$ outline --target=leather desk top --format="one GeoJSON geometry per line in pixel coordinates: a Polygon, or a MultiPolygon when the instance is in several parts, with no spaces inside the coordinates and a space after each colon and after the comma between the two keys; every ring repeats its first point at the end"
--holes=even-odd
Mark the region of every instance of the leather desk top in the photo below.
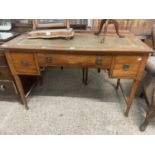
{"type": "Polygon", "coordinates": [[[104,43],[100,43],[100,42],[103,37],[102,35],[98,36],[93,35],[95,34],[89,33],[76,33],[73,39],[69,40],[61,39],[29,39],[27,34],[25,34],[21,35],[10,41],[2,45],[3,48],[8,49],[37,49],[42,50],[40,49],[54,50],[58,50],[77,51],[100,51],[106,52],[110,51],[129,52],[152,52],[152,49],[146,45],[141,41],[133,35],[126,34],[124,38],[120,38],[117,36],[113,34],[109,35],[107,35],[104,43]]]}

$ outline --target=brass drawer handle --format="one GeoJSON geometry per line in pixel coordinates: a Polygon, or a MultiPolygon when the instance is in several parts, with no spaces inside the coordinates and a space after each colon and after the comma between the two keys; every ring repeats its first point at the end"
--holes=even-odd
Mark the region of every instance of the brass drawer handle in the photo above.
{"type": "Polygon", "coordinates": [[[20,64],[23,66],[28,66],[30,64],[25,60],[21,60],[20,64]]]}
{"type": "Polygon", "coordinates": [[[6,88],[4,85],[0,85],[0,91],[4,92],[6,89],[6,88]]]}
{"type": "Polygon", "coordinates": [[[96,62],[97,65],[101,65],[102,63],[102,59],[101,58],[97,58],[96,61],[96,62]]]}
{"type": "Polygon", "coordinates": [[[48,63],[52,62],[53,58],[51,57],[46,57],[46,62],[48,63]]]}
{"type": "Polygon", "coordinates": [[[130,65],[128,64],[124,64],[123,66],[123,70],[128,70],[130,67],[130,65]]]}

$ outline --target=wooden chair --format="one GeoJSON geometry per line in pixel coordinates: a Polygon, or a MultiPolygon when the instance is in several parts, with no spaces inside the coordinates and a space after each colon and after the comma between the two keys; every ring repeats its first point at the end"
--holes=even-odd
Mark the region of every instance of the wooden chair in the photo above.
{"type": "Polygon", "coordinates": [[[140,129],[140,131],[145,131],[145,130],[147,127],[149,123],[152,119],[154,116],[155,118],[155,86],[152,93],[152,97],[151,104],[149,106],[146,116],[145,121],[141,124],[140,129]]]}
{"type": "MultiPolygon", "coordinates": [[[[146,67],[146,76],[144,77],[143,84],[143,89],[144,95],[147,101],[149,107],[147,112],[145,120],[140,127],[141,132],[142,131],[146,131],[145,130],[149,123],[152,119],[154,116],[155,118],[155,53],[153,53],[153,55],[149,57],[146,67]]],[[[152,30],[152,40],[154,51],[155,49],[155,25],[152,30]]]]}

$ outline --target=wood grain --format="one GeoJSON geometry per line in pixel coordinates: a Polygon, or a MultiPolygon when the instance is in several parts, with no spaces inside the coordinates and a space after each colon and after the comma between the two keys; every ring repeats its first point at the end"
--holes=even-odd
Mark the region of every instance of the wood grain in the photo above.
{"type": "Polygon", "coordinates": [[[40,66],[71,66],[84,67],[82,66],[89,67],[110,68],[111,63],[112,59],[112,56],[94,56],[88,55],[90,56],[82,55],[72,55],[56,54],[48,54],[38,53],[38,61],[40,66]],[[49,62],[47,62],[48,57],[49,58],[53,59],[49,62]],[[97,64],[96,60],[100,60],[100,64],[97,64]]]}
{"type": "Polygon", "coordinates": [[[37,67],[37,65],[35,61],[34,53],[27,53],[21,52],[23,53],[17,53],[13,52],[12,54],[11,52],[11,56],[13,63],[15,71],[16,72],[20,74],[38,74],[38,75],[40,74],[38,70],[40,70],[37,67]],[[22,65],[22,61],[28,62],[27,63],[27,65],[23,66],[25,65],[22,65]]]}
{"type": "Polygon", "coordinates": [[[135,77],[137,74],[137,72],[141,63],[142,59],[143,60],[141,56],[116,56],[114,62],[115,60],[113,68],[112,77],[135,77]],[[123,69],[124,65],[129,65],[129,68],[128,69],[124,69],[124,67],[123,69]]]}

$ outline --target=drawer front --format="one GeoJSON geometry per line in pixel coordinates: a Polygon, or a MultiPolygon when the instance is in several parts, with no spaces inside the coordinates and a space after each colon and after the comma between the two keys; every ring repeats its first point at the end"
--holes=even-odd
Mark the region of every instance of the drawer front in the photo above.
{"type": "Polygon", "coordinates": [[[25,53],[27,52],[23,53],[25,52],[19,53],[11,52],[11,55],[13,63],[14,68],[16,73],[21,74],[39,74],[39,72],[36,61],[34,53],[25,53]]]}
{"type": "Polygon", "coordinates": [[[13,82],[14,81],[0,81],[0,96],[4,95],[7,96],[17,95],[17,93],[15,85],[13,82]]]}
{"type": "Polygon", "coordinates": [[[5,56],[3,53],[0,53],[0,66],[8,66],[5,56]]]}
{"type": "Polygon", "coordinates": [[[8,67],[1,67],[0,65],[0,80],[11,80],[12,78],[11,72],[10,71],[8,67]]]}
{"type": "Polygon", "coordinates": [[[138,71],[142,60],[142,57],[140,56],[116,56],[115,58],[113,71],[112,72],[112,76],[115,77],[136,77],[138,71]]]}
{"type": "Polygon", "coordinates": [[[77,55],[68,55],[60,54],[62,55],[56,54],[45,54],[39,53],[38,56],[38,62],[40,66],[83,66],[104,68],[110,68],[112,60],[112,57],[110,56],[93,56],[77,55]]]}

